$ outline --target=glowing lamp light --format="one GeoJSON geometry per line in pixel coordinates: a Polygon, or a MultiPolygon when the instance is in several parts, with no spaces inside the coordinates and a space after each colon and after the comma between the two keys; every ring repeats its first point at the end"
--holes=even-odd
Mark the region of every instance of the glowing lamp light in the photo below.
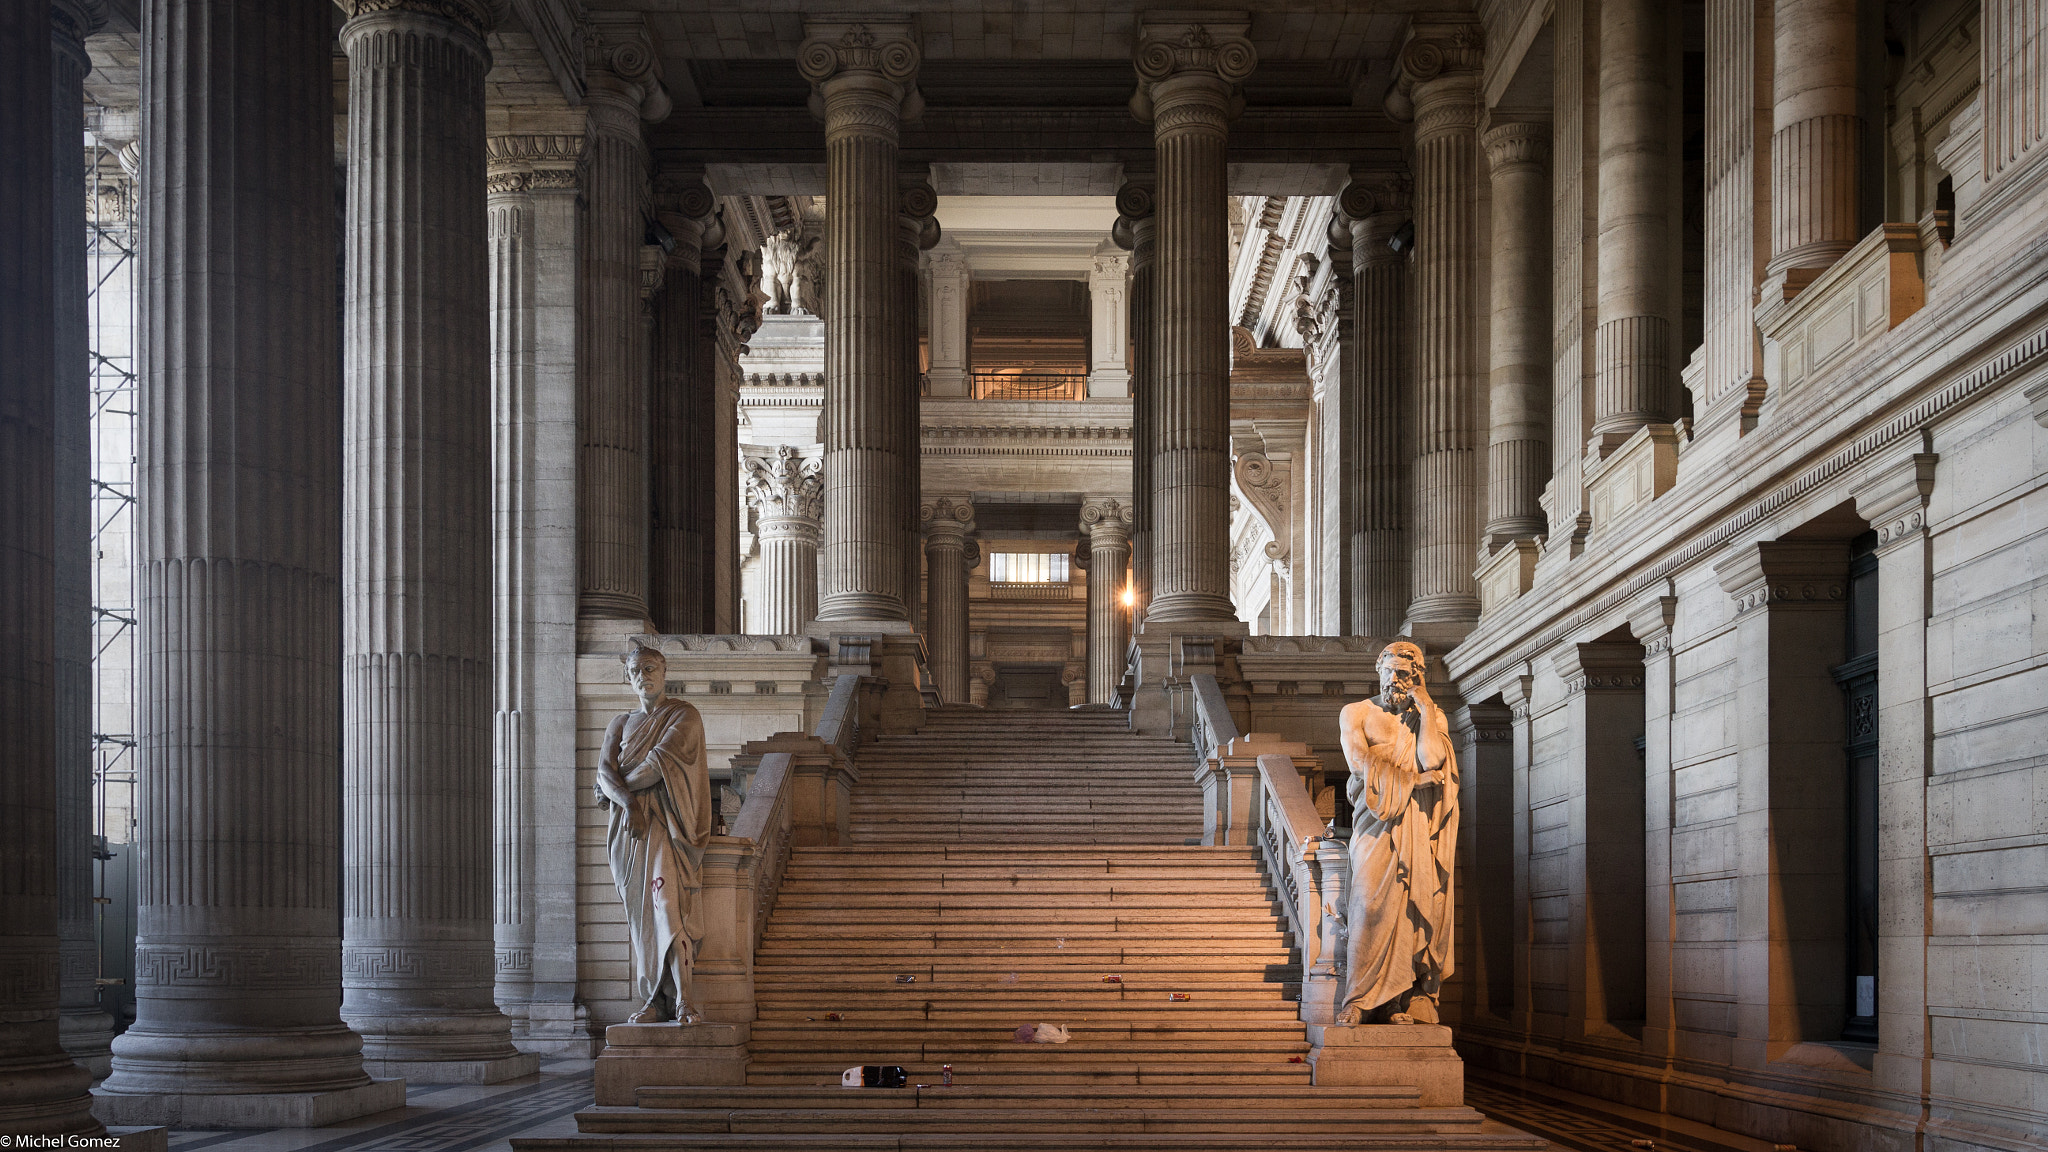
{"type": "Polygon", "coordinates": [[[1127,587],[1121,594],[1121,603],[1126,607],[1132,607],[1135,603],[1135,596],[1133,591],[1127,587]]]}

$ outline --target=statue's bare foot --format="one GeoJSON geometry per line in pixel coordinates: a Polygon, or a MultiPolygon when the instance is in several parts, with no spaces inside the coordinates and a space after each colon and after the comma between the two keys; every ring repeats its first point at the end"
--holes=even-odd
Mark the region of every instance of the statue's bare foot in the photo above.
{"type": "Polygon", "coordinates": [[[671,1018],[657,1004],[650,1002],[639,1011],[629,1017],[627,1023],[632,1024],[650,1024],[666,1022],[671,1018]]]}
{"type": "Polygon", "coordinates": [[[1339,1025],[1356,1025],[1361,1022],[1362,1011],[1354,1004],[1345,1008],[1338,1014],[1335,1023],[1339,1025]]]}
{"type": "Polygon", "coordinates": [[[1388,1023],[1398,1025],[1410,1025],[1416,1022],[1410,1014],[1405,1013],[1394,1013],[1388,1019],[1388,1023]]]}

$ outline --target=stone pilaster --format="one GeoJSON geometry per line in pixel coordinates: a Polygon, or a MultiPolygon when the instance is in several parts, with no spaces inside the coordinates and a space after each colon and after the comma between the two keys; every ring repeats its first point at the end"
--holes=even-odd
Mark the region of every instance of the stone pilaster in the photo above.
{"type": "Polygon", "coordinates": [[[1545,516],[1539,500],[1549,476],[1550,387],[1550,240],[1549,125],[1538,122],[1497,124],[1482,139],[1491,170],[1492,207],[1490,421],[1485,545],[1489,553],[1516,541],[1532,539],[1545,531],[1545,516]]]}
{"type": "Polygon", "coordinates": [[[1348,614],[1353,600],[1354,539],[1351,526],[1357,522],[1359,489],[1351,475],[1357,449],[1345,441],[1347,406],[1358,402],[1355,380],[1360,349],[1357,334],[1351,223],[1340,210],[1332,214],[1325,233],[1330,274],[1323,294],[1311,302],[1305,292],[1314,270],[1301,274],[1304,291],[1297,299],[1296,323],[1310,357],[1312,386],[1311,458],[1313,501],[1309,533],[1314,546],[1303,568],[1311,575],[1308,632],[1316,635],[1337,636],[1357,634],[1348,614]]]}
{"type": "Polygon", "coordinates": [[[706,433],[715,431],[715,417],[705,399],[716,396],[715,367],[700,354],[702,243],[716,201],[696,173],[665,172],[654,178],[654,216],[675,242],[666,255],[661,289],[650,303],[653,319],[651,389],[649,614],[655,631],[669,635],[714,632],[705,619],[705,583],[713,578],[716,544],[702,514],[708,507],[716,450],[705,451],[706,433]]]}
{"type": "Polygon", "coordinates": [[[757,518],[756,531],[761,550],[761,598],[753,631],[773,635],[801,634],[817,613],[817,556],[824,494],[819,461],[804,458],[795,446],[781,445],[772,459],[749,456],[746,497],[757,518]]]}
{"type": "Polygon", "coordinates": [[[578,172],[587,136],[576,131],[497,135],[486,139],[494,434],[494,639],[496,698],[494,793],[496,1000],[512,1020],[514,1041],[526,1051],[587,1056],[593,1041],[586,1016],[576,1002],[577,926],[573,903],[555,897],[575,890],[576,636],[576,338],[580,243],[578,172]]]}
{"type": "Polygon", "coordinates": [[[1602,459],[1646,425],[1670,420],[1676,386],[1679,229],[1676,177],[1682,167],[1677,91],[1681,72],[1672,8],[1662,0],[1602,0],[1600,15],[1597,306],[1594,340],[1595,378],[1591,454],[1602,459]]]}
{"type": "Polygon", "coordinates": [[[937,194],[928,182],[929,165],[905,165],[899,172],[897,225],[891,324],[893,328],[898,369],[891,380],[896,393],[893,410],[898,418],[906,468],[897,517],[903,550],[903,599],[908,620],[917,620],[924,538],[920,523],[922,450],[921,441],[919,274],[922,251],[938,243],[941,228],[935,216],[937,194]]]}
{"type": "Polygon", "coordinates": [[[1229,593],[1229,388],[1228,243],[1226,166],[1229,123],[1242,102],[1237,87],[1256,68],[1256,55],[1243,22],[1141,24],[1136,62],[1140,83],[1132,108],[1153,125],[1158,168],[1156,285],[1153,304],[1158,414],[1150,476],[1152,585],[1146,620],[1167,625],[1235,620],[1229,593]]]}
{"type": "MultiPolygon", "coordinates": [[[[342,407],[336,325],[331,6],[310,1],[238,6],[233,37],[211,35],[218,6],[198,0],[153,0],[144,7],[142,202],[150,207],[142,257],[144,345],[138,430],[137,691],[139,876],[135,1023],[113,1042],[114,1063],[95,1108],[109,1122],[272,1127],[322,1124],[403,1104],[401,1083],[373,1083],[363,1070],[360,1039],[340,1022],[340,862],[342,407]]],[[[469,208],[481,228],[481,196],[469,208]]]]}
{"type": "Polygon", "coordinates": [[[494,1004],[490,742],[490,366],[484,93],[490,13],[486,4],[358,3],[341,36],[350,60],[349,183],[346,247],[343,634],[343,829],[350,852],[344,866],[343,1016],[363,1038],[365,1063],[374,1071],[430,1082],[491,1082],[533,1072],[538,1060],[511,1047],[508,1020],[494,1004]]]}
{"type": "Polygon", "coordinates": [[[1408,539],[1412,442],[1403,431],[1409,427],[1411,374],[1406,354],[1407,258],[1389,243],[1411,214],[1411,186],[1405,176],[1377,173],[1352,180],[1341,197],[1341,208],[1350,222],[1357,355],[1355,366],[1346,368],[1341,387],[1349,394],[1340,401],[1343,441],[1351,446],[1346,468],[1353,517],[1342,527],[1349,540],[1350,628],[1358,634],[1381,637],[1398,635],[1407,610],[1412,573],[1408,539]]]}
{"type": "Polygon", "coordinates": [[[1480,539],[1478,477],[1480,354],[1474,335],[1477,321],[1477,91],[1481,50],[1478,24],[1421,25],[1399,56],[1397,94],[1404,94],[1414,120],[1415,262],[1418,404],[1416,414],[1414,563],[1408,621],[1462,631],[1478,618],[1478,603],[1472,571],[1480,539]]]}
{"type": "Polygon", "coordinates": [[[969,372],[967,338],[968,295],[971,284],[971,270],[964,254],[956,244],[943,242],[930,253],[925,262],[929,304],[929,366],[927,370],[928,394],[933,397],[966,397],[969,393],[969,372]]]}
{"type": "Polygon", "coordinates": [[[55,629],[57,868],[62,1046],[98,1079],[109,1071],[114,1019],[98,1008],[92,848],[92,547],[89,337],[84,215],[87,195],[82,160],[84,81],[90,69],[84,38],[106,22],[106,5],[85,0],[62,0],[52,5],[54,131],[53,225],[56,335],[54,521],[56,607],[51,619],[55,629]]]}
{"type": "Polygon", "coordinates": [[[0,720],[8,729],[9,761],[0,778],[0,918],[7,926],[0,951],[0,1132],[99,1134],[86,1090],[91,1076],[60,1047],[60,959],[65,879],[56,852],[68,824],[59,743],[60,671],[51,622],[58,604],[58,504],[52,487],[58,469],[57,328],[66,311],[54,302],[64,278],[57,267],[52,194],[65,172],[51,164],[60,144],[76,164],[79,136],[53,139],[53,125],[76,121],[78,102],[53,111],[53,95],[67,77],[64,63],[53,69],[52,5],[31,0],[0,13],[0,98],[9,112],[0,118],[0,145],[9,161],[0,175],[0,339],[8,351],[0,361],[0,585],[8,589],[0,617],[0,720]]]}
{"type": "Polygon", "coordinates": [[[1673,862],[1674,726],[1678,670],[1673,633],[1678,602],[1667,586],[1638,603],[1628,616],[1630,629],[1643,651],[1643,831],[1645,840],[1643,1049],[1650,1057],[1667,1061],[1677,1055],[1677,1032],[1673,995],[1675,966],[1673,862]]]}
{"type": "Polygon", "coordinates": [[[980,560],[979,545],[970,538],[975,530],[973,506],[965,499],[940,496],[922,504],[920,512],[929,585],[926,606],[926,630],[932,680],[943,702],[950,704],[968,703],[969,633],[968,573],[980,560]]]}
{"type": "Polygon", "coordinates": [[[1774,5],[1771,161],[1771,255],[1765,271],[1772,283],[1766,290],[1789,294],[1801,289],[1859,241],[1859,142],[1863,129],[1858,109],[1857,74],[1857,0],[1780,0],[1774,5]]]}
{"type": "Polygon", "coordinates": [[[1084,502],[1079,523],[1088,557],[1087,642],[1087,700],[1092,703],[1113,703],[1123,676],[1130,624],[1130,607],[1124,602],[1131,551],[1130,545],[1131,509],[1119,500],[1108,498],[1084,502]]]}
{"type": "Polygon", "coordinates": [[[819,618],[828,622],[881,622],[907,626],[901,517],[913,443],[906,442],[902,409],[900,329],[892,323],[899,299],[897,155],[900,123],[913,90],[920,53],[909,25],[808,23],[798,65],[822,105],[827,151],[826,292],[826,395],[822,420],[826,497],[819,618]]]}
{"type": "Polygon", "coordinates": [[[585,208],[583,312],[579,348],[582,378],[578,396],[578,460],[579,616],[618,620],[621,628],[636,632],[646,627],[649,535],[648,385],[639,348],[642,339],[639,260],[649,206],[649,157],[641,132],[642,121],[663,119],[668,109],[652,48],[635,17],[595,25],[586,41],[586,102],[590,131],[583,178],[585,208]]]}
{"type": "Polygon", "coordinates": [[[1132,587],[1134,594],[1133,623],[1144,618],[1151,596],[1151,479],[1157,439],[1159,390],[1157,376],[1156,314],[1154,310],[1156,270],[1155,190],[1149,183],[1133,182],[1123,186],[1116,197],[1119,216],[1111,236],[1130,252],[1128,310],[1131,345],[1129,366],[1132,401],[1132,462],[1134,503],[1132,509],[1132,587]]]}
{"type": "Polygon", "coordinates": [[[1130,395],[1130,373],[1128,365],[1129,327],[1128,283],[1130,257],[1106,243],[1094,254],[1088,278],[1091,316],[1088,396],[1121,398],[1130,395]]]}

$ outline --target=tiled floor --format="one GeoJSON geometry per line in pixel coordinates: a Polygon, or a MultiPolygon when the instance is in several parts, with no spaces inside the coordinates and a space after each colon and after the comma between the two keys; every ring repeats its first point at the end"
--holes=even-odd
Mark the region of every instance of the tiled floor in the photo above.
{"type": "MultiPolygon", "coordinates": [[[[327,1128],[228,1132],[199,1130],[173,1131],[168,1142],[172,1152],[507,1152],[511,1137],[573,1134],[573,1113],[591,1103],[591,1060],[558,1060],[543,1064],[538,1075],[506,1084],[487,1086],[421,1086],[409,1089],[407,1107],[327,1128]]],[[[1466,1101],[1493,1120],[1545,1138],[1557,1149],[1581,1152],[1771,1152],[1771,1145],[1697,1124],[1506,1079],[1471,1076],[1466,1101]]]]}

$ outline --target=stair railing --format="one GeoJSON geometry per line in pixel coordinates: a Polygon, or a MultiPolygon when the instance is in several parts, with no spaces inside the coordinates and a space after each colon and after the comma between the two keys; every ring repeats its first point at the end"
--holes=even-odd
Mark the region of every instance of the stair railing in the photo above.
{"type": "Polygon", "coordinates": [[[811,733],[785,733],[746,745],[745,754],[760,756],[738,813],[729,826],[729,834],[711,837],[702,864],[703,906],[706,932],[693,973],[694,995],[707,1019],[721,1023],[749,1023],[757,1017],[753,964],[795,845],[836,845],[846,843],[850,785],[858,778],[852,762],[859,745],[858,710],[862,676],[849,673],[835,677],[822,717],[811,733]]]}
{"type": "Polygon", "coordinates": [[[1332,1023],[1343,982],[1343,927],[1348,887],[1348,852],[1344,840],[1327,834],[1293,757],[1282,753],[1258,756],[1258,773],[1251,811],[1252,835],[1268,874],[1281,891],[1283,906],[1302,958],[1301,1020],[1314,1026],[1332,1023]]]}
{"type": "Polygon", "coordinates": [[[1198,763],[1209,760],[1218,749],[1239,738],[1241,734],[1229,710],[1219,683],[1212,673],[1198,673],[1190,678],[1195,714],[1192,734],[1198,763]]]}

